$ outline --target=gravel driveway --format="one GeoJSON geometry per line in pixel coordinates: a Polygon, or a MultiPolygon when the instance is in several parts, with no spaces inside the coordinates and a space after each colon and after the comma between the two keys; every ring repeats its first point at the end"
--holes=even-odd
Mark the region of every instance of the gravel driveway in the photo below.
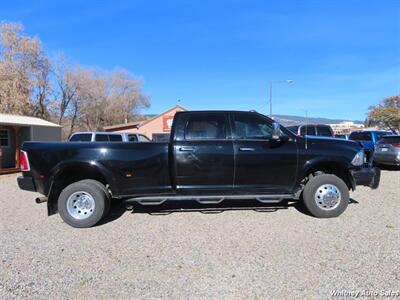
{"type": "Polygon", "coordinates": [[[217,299],[314,298],[318,299],[330,297],[332,290],[400,291],[400,171],[383,171],[381,185],[377,191],[361,187],[351,194],[352,202],[345,213],[337,219],[317,219],[300,212],[299,208],[291,206],[274,209],[260,206],[255,210],[243,207],[246,203],[239,201],[235,204],[236,208],[219,213],[200,213],[198,205],[188,206],[192,211],[183,210],[175,203],[151,210],[136,206],[133,212],[123,210],[120,204],[115,204],[108,222],[90,229],[75,229],[63,223],[58,215],[46,217],[46,204],[34,204],[36,194],[19,190],[16,184],[16,175],[0,176],[0,299],[21,298],[83,298],[87,299],[132,298],[176,298],[185,299],[210,298],[217,299]]]}

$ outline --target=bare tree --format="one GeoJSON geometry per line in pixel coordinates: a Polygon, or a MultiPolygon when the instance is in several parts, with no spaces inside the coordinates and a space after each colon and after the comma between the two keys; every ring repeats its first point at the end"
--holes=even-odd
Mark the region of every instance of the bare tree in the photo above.
{"type": "Polygon", "coordinates": [[[67,62],[65,56],[60,55],[53,61],[55,78],[57,88],[55,92],[56,105],[56,109],[58,117],[58,124],[62,125],[64,118],[74,99],[77,95],[77,86],[74,74],[74,70],[67,62]]]}
{"type": "Polygon", "coordinates": [[[43,53],[42,56],[37,60],[37,64],[35,68],[34,77],[32,96],[32,103],[33,115],[37,116],[41,118],[50,119],[50,115],[49,104],[50,100],[49,98],[52,93],[52,85],[50,80],[51,66],[49,61],[43,53]]]}
{"type": "Polygon", "coordinates": [[[22,25],[17,23],[0,23],[0,112],[33,115],[50,120],[54,120],[64,127],[64,137],[76,130],[102,130],[104,126],[131,121],[139,108],[149,106],[149,99],[142,91],[142,83],[127,71],[122,69],[109,72],[72,65],[63,56],[59,56],[50,62],[38,38],[27,36],[23,31],[22,25]]]}
{"type": "Polygon", "coordinates": [[[50,81],[48,80],[50,69],[50,65],[39,40],[35,37],[29,37],[23,33],[23,26],[18,23],[6,23],[2,22],[0,26],[0,111],[8,113],[25,114],[38,114],[41,116],[46,116],[46,101],[50,91],[50,81]]]}

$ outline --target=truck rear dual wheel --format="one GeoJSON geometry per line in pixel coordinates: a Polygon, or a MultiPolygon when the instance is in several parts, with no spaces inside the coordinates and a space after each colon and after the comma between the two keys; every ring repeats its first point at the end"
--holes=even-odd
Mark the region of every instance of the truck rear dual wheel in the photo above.
{"type": "Polygon", "coordinates": [[[331,174],[323,174],[311,178],[307,183],[303,191],[303,201],[305,206],[312,216],[319,218],[330,218],[337,217],[345,211],[349,202],[349,191],[347,186],[343,180],[336,176],[331,174]]]}
{"type": "Polygon", "coordinates": [[[59,197],[58,202],[58,210],[61,217],[67,224],[77,228],[85,228],[93,226],[96,224],[107,214],[110,207],[110,198],[106,189],[102,183],[94,180],[83,180],[71,184],[64,188],[59,197]]]}

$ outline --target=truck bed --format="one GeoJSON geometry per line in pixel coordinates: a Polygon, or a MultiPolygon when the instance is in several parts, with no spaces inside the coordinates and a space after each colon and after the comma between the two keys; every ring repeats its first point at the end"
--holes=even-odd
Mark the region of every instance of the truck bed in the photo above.
{"type": "MultiPolygon", "coordinates": [[[[69,170],[73,170],[73,172],[79,172],[79,168],[91,168],[99,172],[110,185],[114,197],[121,197],[151,193],[169,193],[172,189],[169,171],[169,143],[158,143],[154,142],[144,143],[127,143],[121,142],[105,143],[81,142],[77,143],[65,142],[44,143],[38,142],[28,142],[23,145],[22,150],[28,152],[31,168],[35,173],[33,177],[35,180],[34,184],[38,192],[46,195],[49,191],[51,182],[55,175],[59,176],[69,176],[69,170]]],[[[27,172],[26,176],[31,175],[27,172]]],[[[62,178],[63,181],[68,178],[62,178]]]]}

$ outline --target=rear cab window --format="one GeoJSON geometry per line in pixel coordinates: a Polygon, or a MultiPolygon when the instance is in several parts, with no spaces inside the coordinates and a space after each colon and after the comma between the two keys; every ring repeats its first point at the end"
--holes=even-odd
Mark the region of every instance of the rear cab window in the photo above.
{"type": "Polygon", "coordinates": [[[371,133],[369,132],[354,132],[350,134],[349,138],[350,140],[359,141],[371,141],[372,139],[371,133]]]}
{"type": "Polygon", "coordinates": [[[316,130],[314,125],[303,125],[305,126],[301,126],[300,131],[300,135],[304,136],[305,135],[311,135],[315,136],[316,134],[316,130]]]}
{"type": "Polygon", "coordinates": [[[92,134],[90,133],[83,133],[81,134],[76,134],[72,135],[69,141],[74,142],[90,142],[92,137],[92,134]]]}
{"type": "Polygon", "coordinates": [[[330,126],[324,125],[317,125],[317,135],[320,136],[331,137],[333,136],[333,132],[330,126]]]}
{"type": "Polygon", "coordinates": [[[109,140],[108,135],[106,134],[96,134],[95,137],[95,141],[98,142],[108,142],[109,140]]]}

